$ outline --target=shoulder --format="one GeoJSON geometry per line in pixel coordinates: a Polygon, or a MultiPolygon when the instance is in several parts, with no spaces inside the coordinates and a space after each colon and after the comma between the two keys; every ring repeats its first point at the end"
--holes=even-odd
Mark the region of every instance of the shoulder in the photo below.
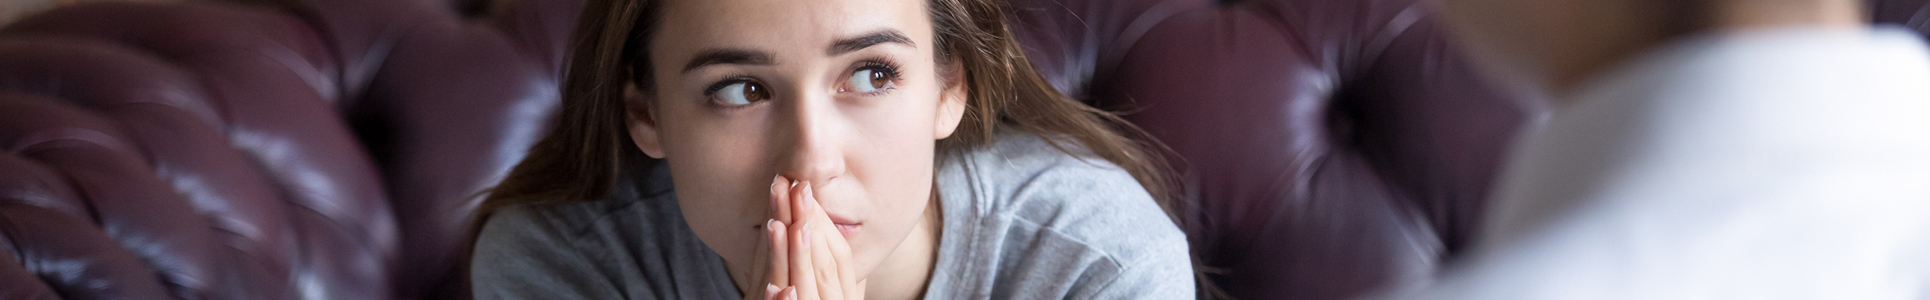
{"type": "MultiPolygon", "coordinates": [[[[950,220],[954,215],[946,216],[948,225],[973,226],[977,236],[998,236],[980,242],[997,244],[1001,257],[1051,265],[1041,269],[1071,268],[1079,275],[1073,278],[1055,278],[1087,283],[1083,286],[1067,287],[1068,296],[1116,295],[1118,284],[1138,285],[1163,292],[1176,292],[1192,297],[1191,261],[1185,236],[1143,186],[1127,170],[1092,154],[1074,140],[1050,140],[1031,134],[1005,133],[990,146],[959,156],[944,172],[952,173],[946,184],[963,186],[944,187],[947,198],[962,198],[970,208],[947,209],[948,214],[966,213],[971,220],[950,220]]],[[[1036,274],[1009,274],[1028,280],[1036,274]]],[[[1022,270],[1003,270],[999,273],[1017,272],[1022,270]]],[[[1063,274],[1067,269],[1051,271],[1063,274]]]]}
{"type": "MultiPolygon", "coordinates": [[[[574,260],[600,260],[609,255],[635,249],[625,249],[627,245],[647,242],[634,240],[648,236],[625,234],[625,228],[643,225],[637,223],[664,219],[643,217],[652,214],[643,201],[624,197],[597,200],[514,204],[499,208],[484,221],[475,240],[473,262],[477,264],[524,264],[535,263],[550,264],[543,268],[559,268],[583,271],[601,268],[591,265],[575,265],[574,260]]],[[[532,267],[517,265],[510,269],[527,269],[532,267]]]]}
{"type": "Polygon", "coordinates": [[[531,245],[527,242],[545,241],[539,245],[562,245],[591,233],[602,223],[609,223],[624,210],[635,210],[635,201],[606,200],[545,203],[520,203],[499,208],[485,220],[478,235],[477,246],[481,248],[500,245],[531,245]]]}
{"type": "Polygon", "coordinates": [[[470,274],[472,282],[472,293],[479,299],[605,299],[620,295],[623,284],[610,279],[623,272],[597,262],[605,261],[610,248],[607,240],[593,236],[595,224],[604,223],[592,220],[609,217],[604,208],[610,203],[603,201],[519,204],[501,208],[488,218],[478,233],[471,258],[470,274]]]}
{"type": "Polygon", "coordinates": [[[479,249],[496,244],[524,244],[537,241],[570,243],[543,243],[543,245],[564,245],[615,237],[609,236],[613,229],[651,225],[666,228],[681,222],[681,214],[677,209],[674,194],[669,188],[667,173],[655,166],[626,168],[609,196],[601,199],[568,201],[564,200],[513,204],[498,208],[484,220],[478,234],[477,245],[479,249]]]}
{"type": "Polygon", "coordinates": [[[639,177],[626,175],[608,198],[598,200],[520,204],[503,207],[490,216],[479,230],[471,263],[472,289],[479,299],[710,299],[730,299],[735,297],[719,258],[698,240],[684,222],[666,178],[656,177],[632,180],[639,177]]]}
{"type": "Polygon", "coordinates": [[[1116,164],[1093,154],[1077,141],[1067,138],[1047,138],[1027,133],[1003,132],[988,146],[955,156],[954,168],[971,182],[969,187],[989,196],[991,207],[1008,209],[1030,205],[1063,206],[1083,206],[1097,204],[1104,206],[1126,203],[1151,205],[1147,207],[1132,205],[1119,208],[1149,208],[1158,211],[1157,204],[1144,188],[1132,175],[1116,164]]]}
{"type": "Polygon", "coordinates": [[[1097,244],[1116,239],[1105,238],[1119,235],[1118,229],[1133,228],[1135,236],[1168,239],[1183,244],[1185,238],[1165,212],[1134,176],[1114,163],[1093,155],[1077,142],[1069,140],[1049,140],[1033,134],[1009,133],[1002,135],[993,145],[975,153],[971,169],[965,172],[971,177],[980,211],[987,215],[1009,216],[1016,219],[1043,225],[1050,229],[1074,236],[1090,238],[1097,244]]]}

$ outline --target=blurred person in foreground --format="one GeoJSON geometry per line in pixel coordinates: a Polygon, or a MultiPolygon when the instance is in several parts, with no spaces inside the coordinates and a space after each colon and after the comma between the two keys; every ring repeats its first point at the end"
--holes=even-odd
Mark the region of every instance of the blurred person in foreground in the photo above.
{"type": "Polygon", "coordinates": [[[1552,110],[1540,127],[1520,140],[1498,186],[1480,249],[1428,287],[1403,291],[1405,297],[1461,299],[1930,299],[1930,110],[1930,52],[1916,32],[1865,25],[1858,0],[1442,0],[1450,21],[1489,75],[1548,97],[1552,110]]]}

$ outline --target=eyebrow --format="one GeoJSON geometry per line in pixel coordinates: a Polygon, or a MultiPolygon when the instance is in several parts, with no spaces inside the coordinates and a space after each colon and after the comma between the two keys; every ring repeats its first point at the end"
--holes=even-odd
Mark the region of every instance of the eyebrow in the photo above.
{"type": "MultiPolygon", "coordinates": [[[[693,56],[684,67],[682,72],[687,73],[693,70],[707,66],[723,64],[774,65],[773,55],[768,52],[737,48],[714,48],[704,50],[693,56]]],[[[899,31],[891,29],[884,29],[852,38],[839,40],[831,45],[827,51],[828,55],[839,55],[886,43],[896,43],[908,46],[916,46],[913,42],[899,31]]]]}
{"type": "Polygon", "coordinates": [[[710,65],[727,64],[773,65],[772,55],[766,52],[734,48],[716,48],[704,50],[693,56],[681,71],[687,73],[695,69],[710,65]]]}
{"type": "Polygon", "coordinates": [[[858,37],[840,40],[834,43],[826,52],[830,55],[837,55],[859,50],[880,44],[889,43],[897,43],[909,46],[916,46],[913,42],[899,31],[892,29],[885,29],[866,34],[858,37]]]}

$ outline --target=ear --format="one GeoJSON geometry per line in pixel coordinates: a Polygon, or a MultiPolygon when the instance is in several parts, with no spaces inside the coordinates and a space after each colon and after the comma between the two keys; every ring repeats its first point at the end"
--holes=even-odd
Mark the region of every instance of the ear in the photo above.
{"type": "Polygon", "coordinates": [[[631,138],[638,148],[650,157],[660,159],[665,158],[655,117],[651,110],[649,97],[637,87],[635,83],[627,83],[625,86],[624,99],[626,110],[626,124],[631,138]]]}
{"type": "Polygon", "coordinates": [[[955,132],[961,121],[969,103],[969,85],[961,60],[955,58],[939,70],[939,77],[944,87],[940,94],[934,131],[934,140],[947,138],[955,132]]]}

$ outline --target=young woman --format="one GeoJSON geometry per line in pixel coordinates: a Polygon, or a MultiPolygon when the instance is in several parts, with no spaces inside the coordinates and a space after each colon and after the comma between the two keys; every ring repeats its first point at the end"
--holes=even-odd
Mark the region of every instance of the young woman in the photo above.
{"type": "Polygon", "coordinates": [[[1133,129],[1115,117],[1064,98],[1033,70],[1002,21],[1001,3],[990,0],[590,0],[575,35],[558,124],[486,199],[470,274],[479,299],[840,299],[987,298],[1058,299],[1191,298],[1195,288],[1186,239],[1160,205],[1167,189],[1153,155],[1112,129],[1133,129]]]}

